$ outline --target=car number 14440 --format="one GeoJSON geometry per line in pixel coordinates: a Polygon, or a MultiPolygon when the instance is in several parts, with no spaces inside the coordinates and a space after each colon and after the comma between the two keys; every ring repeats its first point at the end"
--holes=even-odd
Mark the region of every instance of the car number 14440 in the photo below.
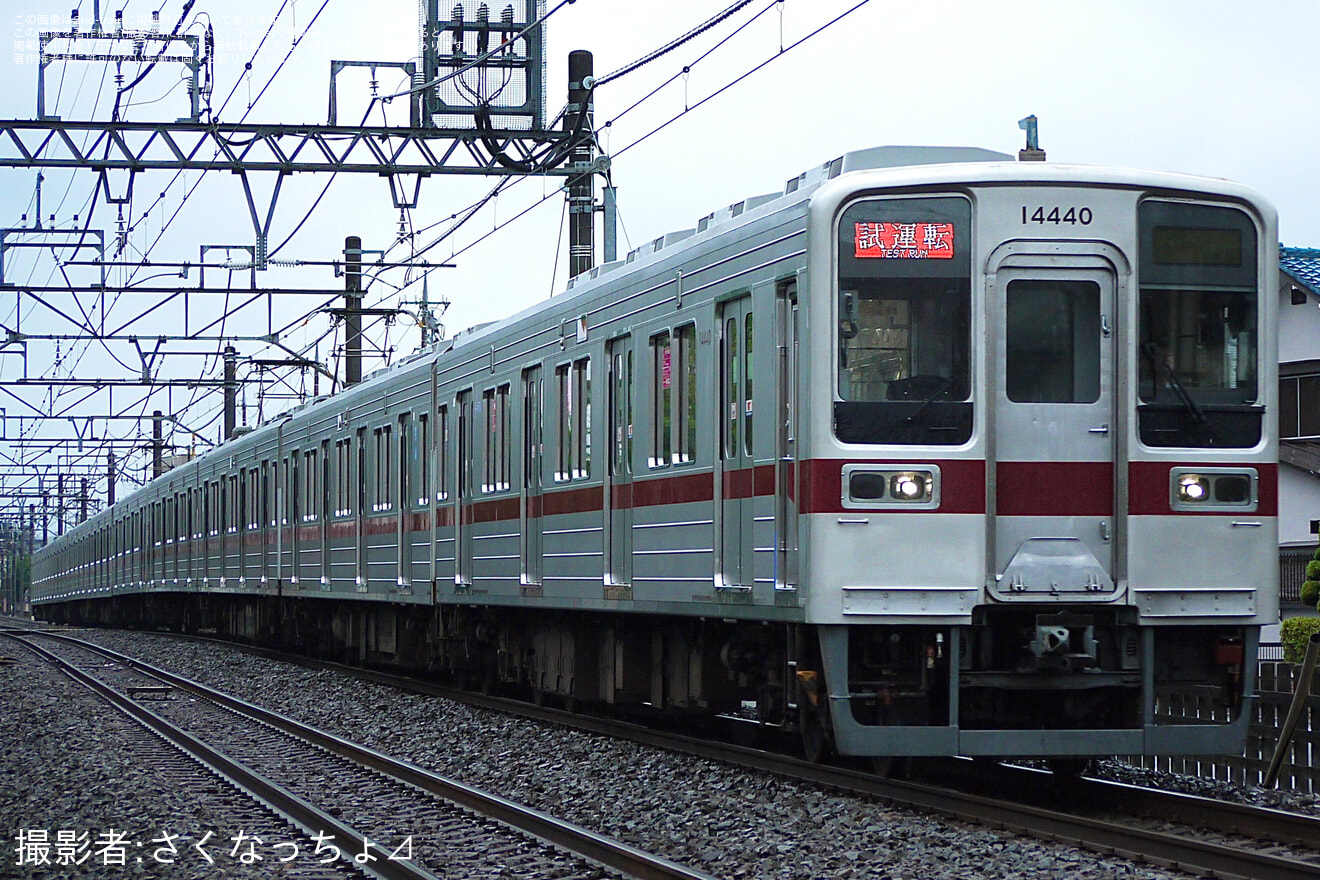
{"type": "Polygon", "coordinates": [[[1034,206],[1022,205],[1021,210],[1021,223],[1026,224],[1033,223],[1041,225],[1049,224],[1056,225],[1090,225],[1093,220],[1093,212],[1089,207],[1034,206]]]}

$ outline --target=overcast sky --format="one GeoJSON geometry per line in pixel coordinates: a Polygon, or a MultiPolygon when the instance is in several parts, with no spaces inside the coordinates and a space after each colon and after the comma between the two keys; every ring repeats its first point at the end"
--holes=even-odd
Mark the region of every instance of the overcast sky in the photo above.
{"type": "MultiPolygon", "coordinates": [[[[873,0],[633,148],[635,140],[856,5],[856,0],[757,0],[710,34],[596,91],[596,121],[602,126],[687,65],[692,69],[603,131],[627,237],[620,250],[694,223],[708,212],[751,195],[781,189],[787,178],[849,150],[887,144],[974,145],[1013,153],[1023,145],[1017,120],[1034,113],[1049,161],[1118,165],[1226,177],[1255,186],[1277,205],[1284,244],[1320,247],[1318,119],[1320,3],[1309,0],[1041,2],[890,2],[873,0]],[[759,12],[761,17],[707,58],[699,56],[759,12]]],[[[213,107],[236,87],[222,121],[325,122],[330,59],[404,61],[417,56],[418,0],[290,0],[246,79],[242,70],[284,0],[197,0],[188,21],[206,12],[215,28],[219,61],[213,107]],[[284,68],[249,113],[248,106],[304,31],[284,68]]],[[[458,268],[432,274],[429,293],[454,303],[442,320],[450,332],[515,311],[563,287],[565,246],[558,246],[563,200],[555,195],[528,216],[457,256],[458,268]]],[[[598,76],[611,72],[685,32],[729,5],[732,0],[577,0],[549,18],[548,105],[552,114],[566,101],[565,57],[574,48],[593,51],[598,76]]],[[[279,256],[312,260],[340,259],[345,235],[361,235],[366,249],[390,247],[400,228],[384,180],[338,178],[319,207],[279,256]]],[[[153,260],[197,259],[200,243],[249,244],[253,239],[240,187],[231,175],[210,175],[150,252],[153,260]]],[[[0,117],[33,118],[36,113],[35,31],[66,27],[70,8],[80,5],[82,29],[91,27],[92,0],[4,0],[15,47],[5,55],[0,117]]],[[[102,64],[69,64],[48,69],[47,106],[68,119],[108,119],[114,71],[102,64]]],[[[492,181],[435,176],[424,182],[410,228],[422,231],[474,202],[492,181]]],[[[447,258],[557,187],[556,181],[535,179],[515,187],[431,255],[447,258]]],[[[125,118],[138,121],[178,118],[187,107],[175,68],[153,72],[134,93],[125,118]]],[[[138,217],[171,177],[159,174],[137,182],[131,250],[146,251],[183,198],[184,185],[177,182],[145,221],[138,217]]],[[[285,184],[273,223],[272,247],[286,238],[320,192],[325,180],[304,175],[285,184]]],[[[43,209],[63,222],[87,206],[94,180],[47,172],[43,209]]],[[[4,226],[17,226],[32,202],[36,172],[0,170],[0,206],[4,226]]],[[[329,270],[270,270],[263,285],[343,287],[329,270]]],[[[358,119],[366,106],[368,74],[358,72],[340,82],[340,119],[358,119]]],[[[125,19],[129,27],[148,27],[153,2],[128,0],[125,19]]],[[[46,278],[51,268],[14,260],[5,279],[46,278]]],[[[174,27],[184,0],[163,0],[162,28],[174,27]]],[[[380,89],[392,92],[403,84],[393,72],[382,71],[380,89]]],[[[406,107],[399,101],[388,110],[392,122],[406,122],[406,107]]],[[[102,14],[108,28],[120,1],[104,0],[102,14]]],[[[443,224],[415,236],[418,247],[435,239],[443,224]]],[[[102,205],[94,218],[113,229],[115,216],[102,205]]],[[[393,333],[404,354],[417,339],[393,333]]],[[[390,289],[377,284],[371,298],[384,300],[390,289]]]]}

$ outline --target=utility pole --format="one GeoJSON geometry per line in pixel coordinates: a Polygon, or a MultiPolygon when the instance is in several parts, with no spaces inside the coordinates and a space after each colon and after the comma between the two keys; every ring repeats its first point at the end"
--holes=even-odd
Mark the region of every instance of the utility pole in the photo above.
{"type": "Polygon", "coordinates": [[[163,412],[155,409],[152,416],[153,429],[152,446],[152,480],[158,477],[164,472],[163,459],[163,441],[162,432],[163,412]]]}
{"type": "Polygon", "coordinates": [[[233,345],[225,347],[223,353],[224,375],[224,440],[227,441],[233,438],[236,425],[236,404],[238,388],[237,377],[237,350],[233,345]]]}
{"type": "Polygon", "coordinates": [[[581,169],[582,173],[570,178],[567,185],[569,222],[569,276],[574,277],[591,269],[594,263],[594,179],[591,167],[594,151],[592,138],[594,109],[592,93],[594,67],[592,54],[584,49],[570,53],[568,67],[568,109],[563,122],[565,131],[587,135],[573,148],[569,159],[570,167],[581,169]]]}
{"type": "Polygon", "coordinates": [[[112,450],[107,453],[107,490],[106,497],[107,507],[112,506],[116,503],[116,456],[112,450]]]}
{"type": "Polygon", "coordinates": [[[348,236],[345,240],[345,360],[344,385],[345,389],[360,383],[362,379],[361,360],[362,356],[361,311],[362,300],[361,271],[362,254],[360,236],[348,236]]]}

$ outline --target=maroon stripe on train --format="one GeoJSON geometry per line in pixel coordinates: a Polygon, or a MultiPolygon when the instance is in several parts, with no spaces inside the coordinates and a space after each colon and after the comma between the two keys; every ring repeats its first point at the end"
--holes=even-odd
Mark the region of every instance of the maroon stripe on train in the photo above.
{"type": "Polygon", "coordinates": [[[1252,462],[1241,465],[1233,463],[1159,462],[1133,462],[1128,465],[1129,515],[1250,516],[1275,517],[1278,510],[1278,465],[1273,462],[1252,462]],[[1258,503],[1255,511],[1220,511],[1216,512],[1174,511],[1171,506],[1171,491],[1170,472],[1174,468],[1210,468],[1239,467],[1255,469],[1258,475],[1258,503]]]}
{"type": "MultiPolygon", "coordinates": [[[[912,514],[932,513],[983,514],[987,511],[985,490],[986,474],[984,460],[956,460],[906,459],[897,461],[875,461],[857,462],[869,466],[919,469],[924,466],[938,466],[940,470],[940,507],[934,510],[909,510],[912,514]]],[[[844,465],[852,462],[841,460],[810,460],[800,463],[801,481],[801,496],[799,507],[800,513],[856,513],[857,511],[844,508],[842,502],[842,470],[844,465]]]]}
{"type": "Polygon", "coordinates": [[[1114,515],[1114,470],[1112,462],[1002,461],[996,465],[996,514],[1002,516],[1078,516],[1109,517],[1114,515]]]}
{"type": "Polygon", "coordinates": [[[632,506],[636,508],[682,503],[712,502],[714,497],[714,483],[712,475],[708,472],[700,473],[683,473],[676,475],[634,480],[632,506]]]}

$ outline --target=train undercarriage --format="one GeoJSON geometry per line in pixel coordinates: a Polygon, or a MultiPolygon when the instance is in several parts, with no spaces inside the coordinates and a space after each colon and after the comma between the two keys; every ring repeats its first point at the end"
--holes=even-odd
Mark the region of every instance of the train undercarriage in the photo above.
{"type": "Polygon", "coordinates": [[[1142,738],[1151,728],[1193,728],[1213,737],[1242,719],[1248,632],[1237,626],[1142,628],[1127,608],[1081,612],[982,607],[969,626],[892,625],[812,626],[706,618],[554,612],[458,605],[427,606],[215,594],[145,594],[42,606],[43,615],[55,622],[207,634],[325,659],[449,680],[468,688],[575,706],[602,705],[675,715],[733,715],[800,736],[806,755],[821,760],[834,751],[862,755],[1107,753],[1105,744],[1169,741],[1142,738]]]}

